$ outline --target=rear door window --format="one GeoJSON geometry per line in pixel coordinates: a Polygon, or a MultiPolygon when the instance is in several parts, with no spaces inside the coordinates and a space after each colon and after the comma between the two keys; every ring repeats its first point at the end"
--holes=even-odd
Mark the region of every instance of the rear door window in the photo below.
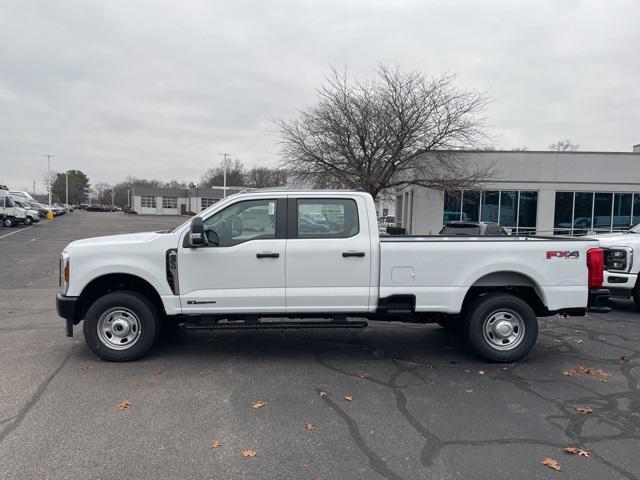
{"type": "Polygon", "coordinates": [[[298,199],[296,220],[297,238],[347,238],[359,234],[359,222],[356,202],[352,199],[298,199]]]}

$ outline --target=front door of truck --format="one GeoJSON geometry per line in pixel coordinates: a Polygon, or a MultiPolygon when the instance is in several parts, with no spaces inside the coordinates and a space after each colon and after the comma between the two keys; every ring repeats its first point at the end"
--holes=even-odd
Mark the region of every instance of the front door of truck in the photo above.
{"type": "Polygon", "coordinates": [[[286,206],[285,199],[268,198],[239,200],[204,220],[205,235],[207,239],[206,246],[195,248],[180,246],[178,256],[178,275],[181,306],[184,313],[276,313],[285,311],[285,224],[286,206]]]}
{"type": "Polygon", "coordinates": [[[371,260],[371,242],[364,199],[357,197],[315,198],[301,197],[288,199],[289,218],[286,257],[286,295],[288,312],[364,312],[368,310],[370,290],[371,260]]]}

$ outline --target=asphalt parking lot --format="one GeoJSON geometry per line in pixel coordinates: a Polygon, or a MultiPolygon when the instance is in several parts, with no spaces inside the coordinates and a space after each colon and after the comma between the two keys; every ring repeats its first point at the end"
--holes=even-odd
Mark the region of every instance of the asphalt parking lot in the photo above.
{"type": "Polygon", "coordinates": [[[143,360],[122,365],[101,361],[88,350],[77,326],[75,338],[64,337],[64,322],[54,312],[59,251],[70,241],[91,236],[166,228],[184,220],[177,217],[126,216],[120,213],[75,212],[29,229],[0,229],[0,479],[205,479],[222,478],[281,479],[463,479],[532,478],[595,479],[640,478],[640,317],[629,302],[617,301],[611,314],[572,318],[542,318],[539,342],[527,360],[508,365],[485,364],[472,355],[461,339],[436,326],[372,322],[366,329],[329,331],[179,332],[163,341],[143,360]],[[557,472],[540,463],[547,457],[557,460],[563,470],[557,472]],[[588,450],[590,457],[566,454],[565,446],[588,450]],[[254,458],[243,457],[244,449],[257,452],[254,458]],[[257,400],[267,402],[261,409],[250,407],[257,400]],[[131,405],[122,411],[116,407],[126,399],[131,405]]]}

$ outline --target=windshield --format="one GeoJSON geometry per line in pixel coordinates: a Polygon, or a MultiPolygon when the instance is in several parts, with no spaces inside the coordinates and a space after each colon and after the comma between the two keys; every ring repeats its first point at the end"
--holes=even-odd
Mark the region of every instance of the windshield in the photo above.
{"type": "Polygon", "coordinates": [[[628,232],[635,233],[640,233],[640,224],[637,224],[629,229],[628,232]]]}

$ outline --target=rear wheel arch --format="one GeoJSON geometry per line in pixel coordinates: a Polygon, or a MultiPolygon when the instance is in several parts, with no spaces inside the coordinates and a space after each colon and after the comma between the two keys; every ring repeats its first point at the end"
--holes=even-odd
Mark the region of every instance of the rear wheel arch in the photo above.
{"type": "Polygon", "coordinates": [[[509,293],[522,299],[531,307],[538,316],[543,316],[547,314],[547,310],[543,291],[534,279],[522,273],[513,271],[497,271],[483,276],[476,280],[468,290],[463,300],[461,312],[464,313],[474,302],[479,297],[495,292],[509,293]]]}

